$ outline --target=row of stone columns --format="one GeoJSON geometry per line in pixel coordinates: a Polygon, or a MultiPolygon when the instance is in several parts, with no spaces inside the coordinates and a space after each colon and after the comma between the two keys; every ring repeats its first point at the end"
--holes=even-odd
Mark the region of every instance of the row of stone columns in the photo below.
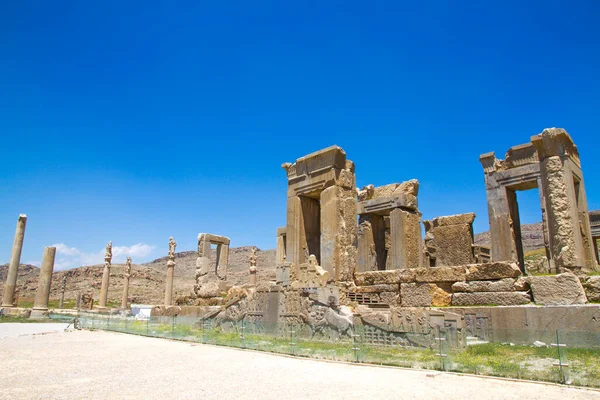
{"type": "MultiPolygon", "coordinates": [[[[1,303],[2,307],[16,307],[15,298],[15,292],[27,218],[26,214],[21,214],[18,219],[4,293],[1,303]]],[[[47,316],[51,283],[56,252],[56,247],[46,247],[44,252],[32,314],[32,318],[47,316]]],[[[102,310],[106,309],[112,259],[112,242],[109,242],[106,247],[103,275],[98,308],[102,310]]],[[[172,305],[176,242],[170,236],[165,295],[165,306],[172,305]]],[[[128,298],[129,282],[131,275],[131,257],[128,256],[125,268],[124,279],[124,286],[121,304],[121,308],[127,308],[128,298]]],[[[62,282],[62,287],[60,301],[60,309],[64,303],[64,293],[66,285],[66,276],[62,282]]]]}

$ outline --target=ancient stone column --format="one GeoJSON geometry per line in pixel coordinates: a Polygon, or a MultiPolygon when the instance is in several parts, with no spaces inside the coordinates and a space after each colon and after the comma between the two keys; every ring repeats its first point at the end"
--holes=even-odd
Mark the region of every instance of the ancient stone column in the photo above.
{"type": "Polygon", "coordinates": [[[66,286],[67,278],[66,274],[63,278],[61,286],[61,293],[60,298],[59,309],[63,309],[64,305],[64,297],[66,286]]]}
{"type": "Polygon", "coordinates": [[[165,293],[165,306],[171,306],[172,304],[173,278],[174,274],[175,262],[175,251],[177,243],[174,241],[173,237],[170,237],[169,242],[169,250],[167,268],[167,275],[165,293]]]}
{"type": "Polygon", "coordinates": [[[254,287],[257,285],[257,270],[256,263],[257,259],[256,252],[256,248],[254,247],[253,246],[250,261],[250,266],[249,270],[250,276],[250,285],[254,287]]]}
{"type": "Polygon", "coordinates": [[[79,310],[81,306],[81,293],[79,292],[77,293],[76,302],[76,309],[79,310]]]}
{"type": "Polygon", "coordinates": [[[48,304],[53,270],[56,251],[56,247],[45,247],[44,253],[38,281],[38,287],[34,301],[33,309],[30,318],[44,318],[48,316],[48,304]]]}
{"type": "Polygon", "coordinates": [[[112,242],[109,242],[106,247],[105,259],[103,275],[100,295],[98,308],[102,309],[106,308],[107,299],[110,274],[110,270],[112,257],[112,242]]]}
{"type": "Polygon", "coordinates": [[[122,299],[121,306],[122,310],[127,308],[128,301],[128,297],[129,281],[131,274],[131,261],[132,263],[131,257],[127,257],[124,276],[124,286],[122,299]]]}
{"type": "Polygon", "coordinates": [[[17,223],[16,230],[8,272],[2,304],[2,307],[12,307],[17,305],[14,302],[14,297],[21,255],[27,218],[25,214],[21,214],[18,219],[17,223]]]}

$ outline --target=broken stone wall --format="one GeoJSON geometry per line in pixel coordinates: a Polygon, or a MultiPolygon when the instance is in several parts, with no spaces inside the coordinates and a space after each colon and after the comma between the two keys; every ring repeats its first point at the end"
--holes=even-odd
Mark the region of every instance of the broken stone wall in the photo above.
{"type": "Polygon", "coordinates": [[[426,235],[427,247],[435,249],[435,264],[429,263],[429,266],[455,266],[475,263],[474,250],[473,248],[474,238],[472,225],[475,218],[475,213],[464,214],[434,218],[434,220],[424,221],[426,235]]]}

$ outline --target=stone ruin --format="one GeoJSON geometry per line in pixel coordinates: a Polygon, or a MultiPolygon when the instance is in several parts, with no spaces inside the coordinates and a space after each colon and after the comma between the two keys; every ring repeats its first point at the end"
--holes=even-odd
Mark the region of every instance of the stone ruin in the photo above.
{"type": "MultiPolygon", "coordinates": [[[[600,218],[595,214],[588,218],[583,177],[576,147],[565,130],[553,128],[533,137],[530,144],[510,148],[505,160],[497,160],[491,152],[480,157],[484,167],[492,242],[491,248],[475,245],[473,231],[474,213],[444,216],[422,221],[418,205],[419,183],[416,179],[375,187],[370,184],[357,191],[355,165],[338,146],[329,147],[282,165],[287,175],[287,196],[286,225],[276,230],[276,281],[256,281],[256,262],[251,259],[250,284],[233,288],[226,284],[227,237],[205,234],[199,236],[198,266],[192,304],[204,304],[197,299],[212,300],[207,308],[182,305],[177,312],[202,318],[215,317],[221,326],[233,328],[243,319],[252,326],[285,334],[291,325],[309,330],[311,337],[349,338],[354,329],[361,329],[367,343],[421,346],[431,342],[438,326],[444,328],[458,346],[469,336],[488,340],[493,329],[525,329],[534,320],[567,326],[574,321],[589,323],[600,316],[600,307],[562,309],[587,302],[581,275],[598,268],[592,247],[600,233],[600,218]],[[524,265],[515,191],[541,187],[540,193],[547,250],[556,276],[527,276],[524,265]],[[218,260],[213,267],[207,256],[211,243],[216,244],[218,260]],[[519,307],[533,304],[557,306],[552,309],[536,307],[519,307]],[[529,316],[511,318],[524,312],[529,316]]],[[[156,315],[166,312],[158,307],[156,315]]]]}
{"type": "MultiPolygon", "coordinates": [[[[276,231],[276,280],[258,282],[255,250],[250,261],[249,284],[234,287],[226,280],[230,241],[228,237],[205,233],[198,234],[198,255],[194,286],[189,296],[177,300],[177,306],[171,306],[175,243],[171,238],[164,306],[154,307],[154,315],[182,315],[213,320],[225,329],[234,329],[242,319],[259,331],[271,331],[286,335],[292,325],[309,332],[311,337],[350,338],[356,329],[361,329],[368,344],[423,346],[433,342],[437,329],[443,328],[456,345],[464,344],[467,336],[488,340],[494,330],[495,340],[518,341],[507,332],[518,330],[528,331],[576,328],[582,330],[599,331],[594,322],[600,319],[600,306],[576,307],[588,303],[588,297],[600,302],[600,278],[586,275],[598,270],[598,240],[600,236],[600,213],[588,213],[583,176],[577,148],[565,129],[550,128],[531,138],[530,143],[510,148],[504,160],[498,160],[492,152],[479,157],[484,169],[492,247],[474,245],[473,231],[474,213],[443,216],[423,221],[418,207],[419,183],[416,179],[375,187],[370,184],[357,191],[354,164],[340,147],[332,146],[282,165],[287,177],[286,225],[276,231]],[[529,276],[525,267],[516,191],[539,188],[546,252],[553,276],[529,276]],[[216,245],[216,261],[210,259],[211,245],[216,245]],[[555,307],[526,307],[535,304],[555,307]]],[[[19,218],[13,253],[19,255],[25,218],[19,218]]],[[[3,305],[13,304],[14,290],[9,281],[3,305]]],[[[104,307],[108,279],[103,279],[99,308],[104,307]]],[[[108,243],[104,274],[110,269],[112,254],[108,243]]],[[[47,302],[44,286],[38,308],[42,309],[47,302]]]]}

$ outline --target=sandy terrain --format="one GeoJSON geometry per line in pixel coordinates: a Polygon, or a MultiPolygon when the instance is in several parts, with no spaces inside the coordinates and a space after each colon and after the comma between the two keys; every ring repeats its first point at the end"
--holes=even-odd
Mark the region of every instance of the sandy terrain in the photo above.
{"type": "MultiPolygon", "coordinates": [[[[444,399],[512,399],[519,398],[547,400],[558,399],[600,399],[600,392],[544,384],[515,382],[426,371],[417,371],[330,363],[304,359],[297,359],[262,353],[106,332],[75,331],[2,338],[0,342],[0,363],[4,372],[0,375],[0,399],[72,399],[76,398],[97,399],[244,399],[248,398],[293,400],[310,398],[331,399],[444,399]]],[[[0,331],[13,330],[12,324],[0,324],[0,331]]]]}

